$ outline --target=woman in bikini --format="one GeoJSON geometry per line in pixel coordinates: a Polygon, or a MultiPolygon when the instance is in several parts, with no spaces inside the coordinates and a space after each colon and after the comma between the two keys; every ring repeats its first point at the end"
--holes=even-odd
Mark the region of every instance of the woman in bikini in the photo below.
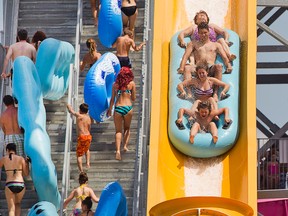
{"type": "Polygon", "coordinates": [[[85,68],[86,65],[89,65],[91,67],[101,56],[101,55],[97,50],[97,45],[94,39],[92,38],[88,38],[86,42],[86,45],[89,50],[89,52],[85,54],[81,62],[80,63],[80,71],[82,72],[85,68]]]}
{"type": "MultiPolygon", "coordinates": [[[[190,99],[195,99],[191,109],[184,108],[180,108],[178,112],[178,118],[175,122],[178,128],[181,130],[185,129],[183,122],[183,118],[184,114],[189,116],[188,121],[191,127],[192,123],[193,124],[195,116],[199,102],[204,101],[209,101],[212,107],[212,110],[218,110],[218,106],[212,94],[217,94],[217,92],[214,92],[213,87],[216,85],[223,88],[220,94],[220,98],[223,100],[229,96],[228,93],[226,96],[227,90],[228,92],[230,86],[222,81],[219,80],[213,77],[208,76],[208,65],[198,65],[196,68],[197,78],[192,78],[184,81],[180,83],[177,87],[179,91],[178,97],[185,99],[189,98],[190,99]],[[184,89],[194,88],[194,95],[188,95],[184,89]]],[[[215,120],[220,119],[216,115],[215,120]]]]}
{"type": "Polygon", "coordinates": [[[122,0],[121,10],[122,12],[122,17],[123,27],[124,29],[127,28],[133,32],[133,35],[135,35],[134,32],[135,24],[138,13],[138,9],[136,4],[136,0],[122,0]]]}
{"type": "Polygon", "coordinates": [[[112,94],[110,102],[110,106],[107,112],[107,116],[112,116],[112,109],[114,105],[114,101],[116,100],[115,104],[114,115],[114,122],[116,131],[115,135],[116,153],[116,160],[121,160],[121,156],[120,149],[122,137],[122,125],[124,120],[124,152],[128,151],[128,148],[127,148],[130,136],[130,128],[133,112],[133,108],[132,103],[136,98],[136,86],[134,80],[133,82],[134,77],[133,73],[130,68],[126,67],[122,67],[117,77],[112,89],[112,94]]]}
{"type": "Polygon", "coordinates": [[[0,170],[4,166],[6,172],[7,178],[6,176],[5,194],[8,206],[9,216],[21,216],[21,202],[23,197],[25,193],[25,188],[23,176],[29,176],[29,170],[28,159],[25,159],[21,156],[16,155],[16,146],[13,142],[6,145],[6,156],[0,159],[0,170]]]}
{"type": "Polygon", "coordinates": [[[70,216],[80,216],[82,212],[82,208],[81,207],[82,201],[86,199],[86,197],[91,197],[92,200],[97,203],[99,202],[99,199],[95,194],[93,190],[93,189],[88,186],[88,177],[86,173],[85,172],[81,172],[79,175],[79,182],[80,186],[73,190],[67,198],[64,203],[63,206],[64,211],[69,203],[75,196],[76,200],[76,204],[74,206],[73,213],[70,214],[70,216]]]}

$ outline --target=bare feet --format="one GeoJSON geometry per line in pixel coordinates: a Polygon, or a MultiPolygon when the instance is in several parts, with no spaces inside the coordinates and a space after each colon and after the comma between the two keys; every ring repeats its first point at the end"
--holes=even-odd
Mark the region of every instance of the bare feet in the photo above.
{"type": "Polygon", "coordinates": [[[183,74],[184,72],[184,68],[178,68],[177,70],[178,74],[183,74]]]}
{"type": "Polygon", "coordinates": [[[189,140],[192,145],[194,142],[194,136],[190,135],[190,139],[189,140]]]}
{"type": "Polygon", "coordinates": [[[233,68],[230,66],[228,67],[227,67],[225,72],[226,74],[230,74],[232,72],[233,68]]]}
{"type": "Polygon", "coordinates": [[[229,56],[229,61],[231,62],[235,60],[237,58],[236,55],[232,54],[229,56]]]}
{"type": "Polygon", "coordinates": [[[213,142],[215,145],[218,140],[218,137],[217,136],[213,136],[212,138],[213,140],[213,142]]]}
{"type": "Polygon", "coordinates": [[[130,150],[125,146],[124,145],[123,150],[124,152],[128,152],[130,150]]]}
{"type": "Polygon", "coordinates": [[[119,151],[117,151],[116,154],[115,159],[117,160],[121,160],[121,155],[119,151]]]}

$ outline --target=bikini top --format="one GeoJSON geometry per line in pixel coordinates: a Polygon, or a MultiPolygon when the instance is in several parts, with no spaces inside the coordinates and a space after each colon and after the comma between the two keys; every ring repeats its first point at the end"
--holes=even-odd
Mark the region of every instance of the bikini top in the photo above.
{"type": "Polygon", "coordinates": [[[119,96],[124,92],[129,93],[127,94],[131,94],[131,90],[127,89],[123,91],[118,89],[117,94],[119,96]]]}
{"type": "Polygon", "coordinates": [[[88,196],[84,194],[84,188],[86,185],[87,184],[83,184],[79,187],[82,188],[82,195],[80,195],[75,198],[79,199],[83,200],[81,201],[85,200],[86,196],[87,198],[88,196]]]}
{"type": "MultiPolygon", "coordinates": [[[[22,171],[22,169],[12,169],[10,170],[6,170],[6,173],[8,171],[12,171],[13,173],[13,175],[15,175],[17,171],[22,171]]],[[[12,160],[12,157],[13,153],[10,153],[9,155],[9,159],[12,160]]]]}
{"type": "MultiPolygon", "coordinates": [[[[209,27],[209,37],[210,41],[215,42],[217,41],[217,37],[216,33],[213,28],[209,27]]],[[[200,39],[198,32],[198,28],[195,28],[194,33],[191,39],[195,39],[195,40],[199,41],[200,39]]]]}
{"type": "Polygon", "coordinates": [[[210,84],[210,89],[204,90],[201,89],[197,87],[195,88],[194,93],[195,97],[197,98],[205,96],[206,97],[212,97],[213,93],[213,89],[210,84]]]}

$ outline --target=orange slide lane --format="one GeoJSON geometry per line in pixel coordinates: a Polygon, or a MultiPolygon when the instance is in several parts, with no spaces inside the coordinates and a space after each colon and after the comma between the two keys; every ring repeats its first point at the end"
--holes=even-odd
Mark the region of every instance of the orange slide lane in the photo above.
{"type": "MultiPolygon", "coordinates": [[[[230,208],[235,202],[235,209],[245,207],[253,209],[255,216],[257,212],[257,172],[256,167],[257,163],[256,138],[256,23],[256,1],[240,0],[168,0],[156,0],[154,4],[153,54],[152,61],[152,91],[150,143],[147,208],[147,216],[152,208],[167,208],[172,205],[174,209],[179,208],[177,212],[184,210],[186,201],[194,197],[194,202],[191,208],[203,207],[208,208],[213,198],[215,202],[220,204],[214,208],[221,208],[222,215],[229,214],[229,210],[225,211],[225,205],[230,208]],[[211,22],[236,32],[241,39],[240,60],[240,90],[239,137],[235,146],[227,153],[219,157],[211,159],[192,159],[177,151],[169,140],[167,127],[168,121],[169,60],[169,43],[172,37],[176,32],[189,26],[196,12],[202,9],[209,13],[211,22]],[[207,196],[211,197],[204,199],[200,198],[207,196]]],[[[163,215],[172,215],[171,212],[166,214],[162,211],[158,211],[163,215]]]]}

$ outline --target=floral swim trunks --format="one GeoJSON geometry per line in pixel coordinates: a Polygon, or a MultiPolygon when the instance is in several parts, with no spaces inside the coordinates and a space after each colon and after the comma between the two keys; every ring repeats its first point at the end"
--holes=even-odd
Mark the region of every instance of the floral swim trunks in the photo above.
{"type": "Polygon", "coordinates": [[[79,135],[77,140],[77,144],[76,153],[77,157],[81,157],[82,156],[89,150],[92,139],[92,136],[90,135],[79,135]]]}

